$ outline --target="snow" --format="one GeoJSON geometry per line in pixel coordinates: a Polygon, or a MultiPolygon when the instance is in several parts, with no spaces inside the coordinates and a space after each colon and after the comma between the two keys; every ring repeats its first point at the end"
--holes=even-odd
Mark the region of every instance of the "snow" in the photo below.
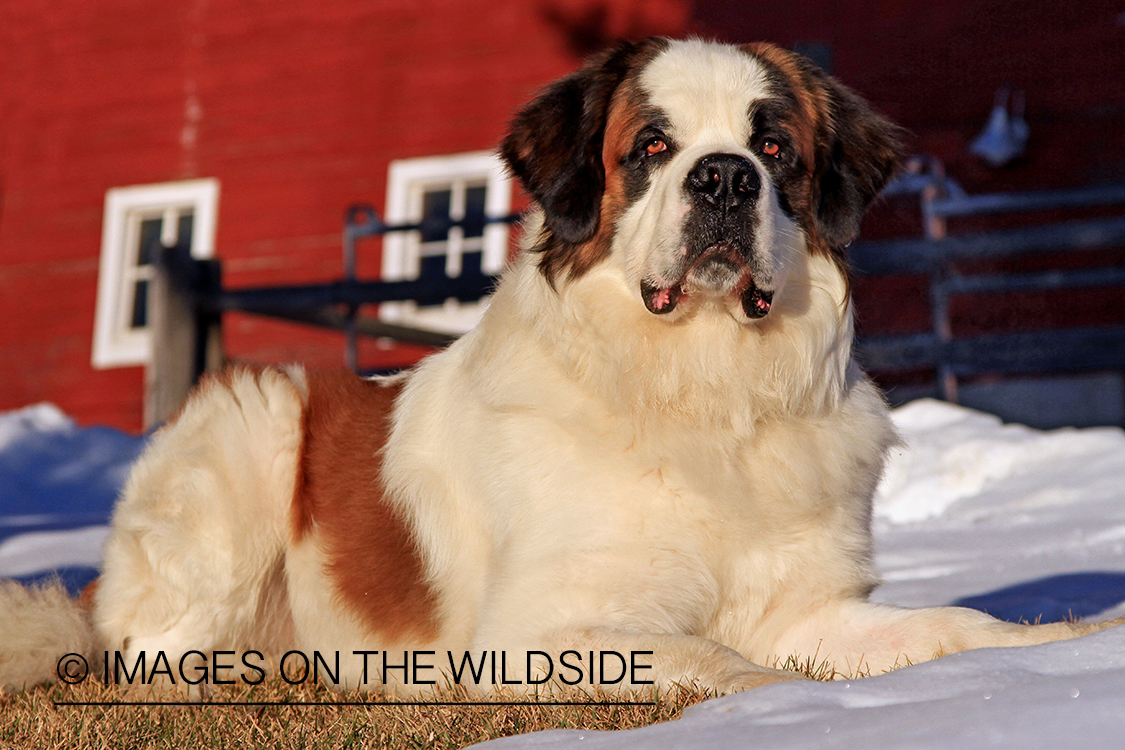
{"type": "Polygon", "coordinates": [[[105,427],[81,428],[52,404],[39,404],[0,414],[0,577],[15,577],[24,581],[40,580],[56,573],[73,592],[95,576],[111,510],[128,468],[143,446],[143,440],[105,427]]]}
{"type": "MultiPolygon", "coordinates": [[[[1065,429],[1046,432],[1004,423],[992,416],[930,399],[907,404],[893,413],[904,444],[895,449],[877,496],[874,517],[877,562],[886,580],[872,598],[906,606],[957,604],[981,609],[1006,620],[1125,617],[1125,432],[1115,428],[1065,429]]],[[[550,731],[484,743],[489,749],[574,746],[615,749],[684,747],[827,748],[1045,748],[1119,745],[1125,732],[1125,630],[1125,626],[1077,640],[1027,648],[978,650],[878,676],[849,682],[779,684],[693,706],[677,721],[626,732],[550,731]]],[[[94,575],[114,495],[144,440],[103,428],[82,429],[51,405],[39,405],[0,415],[0,575],[36,580],[59,568],[72,590],[94,575]]]]}
{"type": "Polygon", "coordinates": [[[96,567],[109,530],[108,526],[100,525],[68,531],[34,532],[17,535],[0,543],[0,576],[8,577],[34,576],[43,572],[46,560],[53,569],[85,566],[96,567]]]}
{"type": "Polygon", "coordinates": [[[68,432],[77,428],[54,404],[42,403],[13,412],[0,415],[0,452],[4,451],[29,435],[35,433],[60,432],[68,432]]]}
{"type": "Polygon", "coordinates": [[[991,649],[959,654],[881,676],[848,682],[779,684],[706,702],[686,710],[680,720],[624,732],[551,731],[503,739],[475,746],[484,749],[580,747],[589,749],[692,748],[752,748],[890,749],[933,750],[995,748],[1119,747],[1125,719],[1120,701],[1125,680],[1125,634],[1109,631],[1074,641],[1020,649],[991,649]]]}
{"type": "Polygon", "coordinates": [[[876,518],[895,525],[949,515],[959,501],[989,495],[989,499],[967,510],[968,516],[999,511],[1073,505],[1076,501],[1088,502],[1092,482],[1099,497],[1121,498],[1114,480],[1120,480],[1125,451],[1125,433],[1115,428],[1062,429],[1043,433],[1020,425],[1004,425],[997,417],[926,398],[898,408],[894,414],[896,425],[910,448],[893,452],[877,497],[876,518]],[[1080,487],[1072,482],[1076,475],[1085,478],[1080,487]]]}

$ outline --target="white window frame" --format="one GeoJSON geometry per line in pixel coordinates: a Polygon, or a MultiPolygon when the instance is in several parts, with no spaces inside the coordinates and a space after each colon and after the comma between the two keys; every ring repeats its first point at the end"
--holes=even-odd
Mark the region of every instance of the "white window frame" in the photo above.
{"type": "MultiPolygon", "coordinates": [[[[389,164],[385,220],[388,225],[415,223],[422,219],[423,195],[427,190],[453,188],[452,217],[464,210],[463,200],[457,200],[469,183],[485,185],[485,215],[490,218],[506,216],[511,212],[512,186],[501,159],[493,152],[482,151],[443,156],[396,160],[389,164]]],[[[450,299],[443,306],[419,308],[412,301],[380,304],[379,317],[385,322],[455,334],[464,333],[473,327],[487,306],[486,300],[465,304],[450,299]]],[[[394,232],[384,236],[381,274],[384,281],[411,280],[418,278],[423,251],[419,232],[394,232]]],[[[509,249],[509,229],[507,223],[489,223],[483,229],[481,267],[484,274],[498,274],[506,265],[509,249]]],[[[455,278],[460,273],[463,234],[460,227],[450,229],[447,245],[447,274],[455,278]]]]}
{"type": "Polygon", "coordinates": [[[97,369],[149,364],[152,359],[153,345],[151,333],[147,328],[134,329],[129,326],[134,282],[152,272],[137,268],[131,254],[136,251],[140,221],[160,215],[163,219],[162,244],[174,245],[179,213],[189,210],[193,213],[191,255],[197,259],[214,258],[219,190],[219,180],[212,178],[114,188],[107,191],[104,206],[102,240],[99,269],[92,362],[97,369]]]}

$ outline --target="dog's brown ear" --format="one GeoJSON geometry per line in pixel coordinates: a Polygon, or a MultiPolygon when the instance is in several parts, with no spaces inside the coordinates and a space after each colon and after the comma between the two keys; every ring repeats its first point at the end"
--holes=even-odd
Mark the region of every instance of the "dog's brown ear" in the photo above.
{"type": "Polygon", "coordinates": [[[613,94],[628,73],[635,54],[657,40],[622,43],[590,59],[582,68],[550,85],[517,114],[501,147],[501,154],[512,172],[544,210],[546,226],[558,241],[576,245],[593,237],[598,228],[601,197],[605,186],[605,172],[601,156],[607,116],[613,94]]]}
{"type": "Polygon", "coordinates": [[[819,195],[815,210],[819,233],[830,248],[843,248],[857,237],[862,217],[876,196],[901,167],[904,159],[903,130],[876,111],[855,93],[832,78],[821,74],[828,101],[827,132],[822,152],[818,156],[819,195]]]}

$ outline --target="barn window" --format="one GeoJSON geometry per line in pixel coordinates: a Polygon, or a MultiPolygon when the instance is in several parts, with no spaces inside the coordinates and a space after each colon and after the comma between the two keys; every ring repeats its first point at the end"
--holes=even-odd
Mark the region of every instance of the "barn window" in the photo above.
{"type": "Polygon", "coordinates": [[[214,178],[169,183],[114,188],[107,191],[105,200],[92,358],[94,368],[105,368],[147,364],[152,357],[150,293],[156,255],[162,247],[182,247],[188,249],[193,257],[201,259],[213,257],[219,184],[214,178]]]}
{"type": "MultiPolygon", "coordinates": [[[[489,151],[448,156],[401,160],[390,163],[388,178],[386,220],[388,224],[423,223],[420,231],[386,234],[383,248],[382,277],[387,280],[409,280],[425,276],[457,278],[469,274],[497,274],[505,264],[508,253],[508,228],[506,224],[485,224],[485,218],[507,216],[511,206],[511,185],[500,160],[489,151]],[[460,226],[448,227],[441,223],[448,220],[465,222],[460,226]]],[[[380,306],[380,318],[389,322],[449,333],[464,333],[475,325],[488,302],[465,303],[449,300],[440,305],[419,306],[412,302],[390,303],[380,306]]]]}

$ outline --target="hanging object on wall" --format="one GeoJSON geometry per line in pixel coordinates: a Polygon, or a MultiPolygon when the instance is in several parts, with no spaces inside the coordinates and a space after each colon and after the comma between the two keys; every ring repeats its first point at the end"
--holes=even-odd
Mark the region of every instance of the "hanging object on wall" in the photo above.
{"type": "Polygon", "coordinates": [[[970,151],[993,167],[1002,167],[1024,154],[1029,134],[1028,126],[1024,118],[1024,94],[1021,90],[1013,92],[1009,86],[1002,86],[996,93],[994,105],[987,123],[984,129],[969,146],[970,151]]]}

